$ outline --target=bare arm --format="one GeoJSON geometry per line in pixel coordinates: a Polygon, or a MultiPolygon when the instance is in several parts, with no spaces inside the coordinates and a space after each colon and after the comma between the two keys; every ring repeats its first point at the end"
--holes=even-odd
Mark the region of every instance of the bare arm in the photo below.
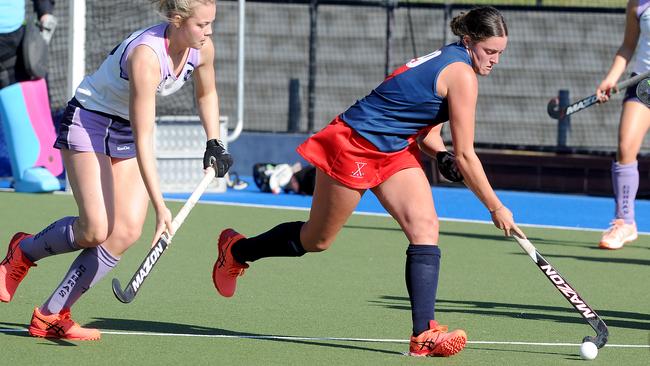
{"type": "Polygon", "coordinates": [[[610,89],[614,88],[617,82],[625,70],[634,53],[639,38],[640,30],[639,22],[636,15],[636,11],[638,4],[638,0],[631,0],[627,3],[625,30],[623,42],[617,51],[612,64],[607,74],[598,87],[596,91],[599,101],[604,102],[609,101],[609,93],[610,89]]]}
{"type": "Polygon", "coordinates": [[[219,121],[219,102],[217,93],[215,72],[213,64],[214,60],[214,47],[211,39],[208,37],[206,43],[200,50],[200,64],[196,67],[194,75],[195,87],[195,92],[198,108],[199,116],[206,133],[207,140],[220,138],[219,121]]]}
{"type": "Polygon", "coordinates": [[[428,133],[418,136],[417,141],[420,150],[432,158],[436,158],[436,153],[447,150],[441,135],[442,125],[443,124],[439,124],[430,129],[428,133]]]}
{"type": "Polygon", "coordinates": [[[422,133],[417,138],[418,148],[427,155],[435,159],[437,163],[437,167],[438,173],[451,182],[462,182],[464,178],[457,166],[455,157],[453,153],[448,152],[441,135],[442,128],[442,124],[439,124],[422,133]]]}
{"type": "Polygon", "coordinates": [[[136,147],[136,155],[141,175],[157,216],[157,225],[154,237],[154,243],[166,228],[172,233],[171,215],[164,202],[160,188],[154,153],[153,141],[155,113],[155,93],[161,77],[159,61],[153,50],[147,46],[142,45],[135,48],[127,61],[129,77],[130,98],[129,107],[130,121],[133,129],[136,147]]]}
{"type": "Polygon", "coordinates": [[[478,83],[476,75],[469,65],[462,63],[453,63],[445,68],[439,77],[437,87],[440,95],[446,96],[448,102],[451,132],[457,166],[464,177],[465,183],[490,212],[495,226],[504,231],[507,236],[511,235],[511,230],[521,235],[524,235],[515,224],[511,213],[501,202],[492,188],[483,169],[482,165],[474,150],[475,112],[478,94],[478,83]]]}
{"type": "Polygon", "coordinates": [[[199,115],[201,120],[207,137],[206,150],[203,161],[204,169],[211,165],[215,170],[216,177],[224,177],[233,163],[233,159],[220,140],[219,110],[214,67],[214,47],[211,39],[207,38],[206,44],[201,49],[201,61],[194,73],[194,77],[196,88],[196,97],[199,110],[199,115]]]}

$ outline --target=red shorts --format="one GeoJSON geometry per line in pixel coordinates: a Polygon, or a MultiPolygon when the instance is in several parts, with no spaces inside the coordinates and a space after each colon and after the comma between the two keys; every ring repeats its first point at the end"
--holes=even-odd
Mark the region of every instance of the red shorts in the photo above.
{"type": "Polygon", "coordinates": [[[420,150],[415,142],[410,143],[408,147],[400,151],[387,153],[379,150],[350,127],[338,116],[330,124],[298,146],[297,151],[303,158],[330,176],[346,186],[357,189],[367,189],[377,186],[399,171],[408,168],[421,168],[420,159],[420,150]]]}

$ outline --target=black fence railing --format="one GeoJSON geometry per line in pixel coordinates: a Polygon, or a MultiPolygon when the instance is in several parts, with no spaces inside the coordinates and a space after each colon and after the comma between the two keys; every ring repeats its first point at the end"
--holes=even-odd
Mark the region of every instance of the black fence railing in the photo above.
{"type": "MultiPolygon", "coordinates": [[[[448,29],[451,17],[475,5],[466,1],[328,0],[247,0],[246,5],[246,44],[244,130],[248,131],[287,132],[311,132],[319,129],[381,82],[386,74],[416,56],[426,54],[455,39],[448,29]]],[[[558,120],[551,119],[546,112],[547,102],[561,90],[567,90],[573,98],[591,94],[606,72],[623,37],[625,1],[606,1],[505,0],[490,2],[502,10],[510,31],[509,44],[501,62],[489,77],[480,79],[476,137],[477,144],[485,146],[524,146],[541,150],[577,149],[597,153],[615,151],[620,99],[576,114],[568,128],[558,129],[558,120]]],[[[92,72],[116,44],[131,32],[162,20],[147,0],[118,0],[109,2],[87,0],[86,23],[94,25],[86,29],[86,72],[92,72]]],[[[221,0],[218,4],[213,38],[215,43],[217,80],[222,115],[236,116],[237,1],[221,0]]],[[[69,45],[66,39],[68,19],[67,2],[60,2],[55,10],[60,20],[50,53],[50,74],[48,78],[53,110],[63,108],[69,97],[65,91],[69,45]]],[[[171,98],[161,98],[158,103],[158,115],[196,115],[192,88],[188,87],[171,98]]],[[[650,153],[650,143],[646,140],[642,152],[650,153]]],[[[450,139],[448,131],[444,131],[445,138],[450,139]]]]}

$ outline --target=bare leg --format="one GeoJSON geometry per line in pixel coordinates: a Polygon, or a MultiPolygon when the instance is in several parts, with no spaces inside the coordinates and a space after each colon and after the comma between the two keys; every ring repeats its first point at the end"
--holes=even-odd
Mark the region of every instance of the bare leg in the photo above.
{"type": "Polygon", "coordinates": [[[325,250],[331,245],[340,230],[351,214],[358,203],[365,190],[360,190],[348,188],[319,170],[316,174],[316,185],[309,220],[305,222],[298,221],[282,223],[263,233],[253,237],[239,240],[232,246],[232,255],[236,262],[242,264],[269,257],[294,257],[301,256],[308,252],[317,252],[325,250]]]}
{"type": "Polygon", "coordinates": [[[314,252],[326,250],[332,243],[339,232],[358,204],[365,190],[361,189],[353,189],[345,186],[318,169],[316,175],[316,184],[309,219],[302,227],[300,236],[302,244],[305,250],[309,252],[314,252]]]}
{"type": "Polygon", "coordinates": [[[379,186],[372,189],[373,193],[377,196],[383,206],[400,225],[410,243],[417,244],[437,244],[439,226],[430,187],[422,169],[412,168],[399,171],[379,186]]]}
{"type": "Polygon", "coordinates": [[[113,159],[112,165],[115,195],[114,196],[114,210],[115,212],[113,220],[114,224],[109,236],[102,245],[115,256],[120,256],[133,244],[140,238],[147,213],[147,209],[149,200],[144,183],[142,179],[136,159],[113,159]]]}
{"type": "MultiPolygon", "coordinates": [[[[58,286],[40,309],[43,314],[47,315],[60,313],[64,309],[70,309],[78,299],[113,269],[118,262],[122,253],[139,238],[144,220],[146,216],[147,200],[147,194],[141,179],[136,159],[111,159],[108,175],[103,170],[100,175],[104,176],[110,175],[111,179],[106,179],[101,181],[110,181],[109,197],[114,199],[107,206],[112,208],[112,215],[107,217],[112,229],[103,243],[93,243],[79,254],[58,286]]],[[[92,187],[78,185],[80,176],[75,175],[71,182],[75,182],[77,189],[75,193],[81,214],[82,208],[86,210],[99,202],[107,202],[107,196],[100,197],[92,194],[92,187]]],[[[89,157],[93,154],[86,154],[81,157],[89,157]]],[[[90,177],[85,177],[86,184],[90,177]]],[[[95,228],[89,228],[91,232],[95,228]]]]}
{"type": "Polygon", "coordinates": [[[82,247],[94,247],[105,241],[113,227],[114,207],[114,198],[113,179],[110,156],[90,152],[79,152],[67,150],[61,150],[68,178],[80,215],[73,225],[75,241],[82,247]]]}
{"type": "Polygon", "coordinates": [[[619,126],[617,161],[621,164],[627,164],[635,162],[644,138],[650,126],[650,108],[638,102],[628,101],[624,105],[619,126]]]}

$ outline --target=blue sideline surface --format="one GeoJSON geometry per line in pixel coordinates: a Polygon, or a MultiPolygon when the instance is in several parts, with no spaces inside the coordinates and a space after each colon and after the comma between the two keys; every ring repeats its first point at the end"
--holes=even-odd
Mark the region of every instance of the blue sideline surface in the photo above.
{"type": "MultiPolygon", "coordinates": [[[[600,197],[530,192],[497,191],[498,195],[505,205],[514,213],[516,222],[520,224],[600,230],[607,228],[613,216],[614,202],[611,197],[600,197]]],[[[437,211],[440,219],[465,220],[491,222],[490,215],[473,193],[465,188],[431,187],[437,211]]],[[[310,208],[311,197],[294,194],[282,194],[276,195],[260,192],[249,177],[241,177],[250,184],[246,189],[238,191],[229,188],[226,193],[205,193],[201,200],[207,202],[275,207],[310,208]]],[[[646,234],[650,233],[650,221],[643,218],[650,218],[650,200],[636,200],[636,213],[638,230],[646,234]]],[[[367,192],[357,207],[357,213],[387,214],[371,191],[367,192]]],[[[185,200],[189,197],[189,193],[167,193],[163,195],[167,199],[185,200]]]]}

